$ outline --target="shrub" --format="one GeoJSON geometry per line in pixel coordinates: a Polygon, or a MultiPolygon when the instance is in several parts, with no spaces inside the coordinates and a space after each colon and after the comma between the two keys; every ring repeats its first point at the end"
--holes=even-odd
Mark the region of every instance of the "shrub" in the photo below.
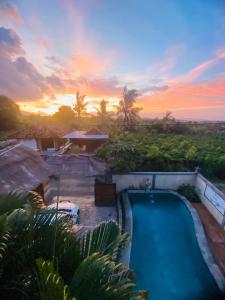
{"type": "Polygon", "coordinates": [[[194,186],[188,185],[190,184],[184,185],[184,184],[180,186],[177,190],[177,192],[184,196],[191,202],[201,202],[201,201],[195,190],[194,186]]]}

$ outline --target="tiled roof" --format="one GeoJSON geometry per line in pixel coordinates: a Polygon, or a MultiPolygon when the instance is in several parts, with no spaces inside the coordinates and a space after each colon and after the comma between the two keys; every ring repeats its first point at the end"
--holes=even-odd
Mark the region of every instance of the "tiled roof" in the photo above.
{"type": "Polygon", "coordinates": [[[11,138],[20,139],[24,139],[43,138],[59,138],[63,136],[66,132],[66,130],[60,126],[39,125],[34,125],[36,126],[31,126],[22,130],[17,132],[11,136],[11,138]]]}

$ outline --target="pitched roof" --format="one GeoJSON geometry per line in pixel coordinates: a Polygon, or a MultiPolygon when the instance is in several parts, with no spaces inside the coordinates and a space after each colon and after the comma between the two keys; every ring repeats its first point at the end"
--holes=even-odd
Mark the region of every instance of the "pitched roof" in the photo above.
{"type": "Polygon", "coordinates": [[[10,136],[12,137],[9,138],[16,139],[25,139],[44,138],[59,138],[63,136],[66,132],[66,130],[60,126],[44,125],[34,125],[17,132],[10,136]]]}
{"type": "Polygon", "coordinates": [[[76,139],[94,139],[92,140],[100,139],[104,140],[109,138],[109,136],[108,135],[104,133],[100,130],[96,128],[95,128],[88,131],[74,131],[69,133],[62,137],[65,137],[63,138],[76,139]]]}
{"type": "Polygon", "coordinates": [[[22,144],[19,143],[15,140],[10,140],[6,142],[0,142],[0,193],[6,193],[18,189],[31,190],[35,188],[40,184],[47,180],[48,178],[53,172],[50,166],[42,159],[38,153],[22,144]]]}

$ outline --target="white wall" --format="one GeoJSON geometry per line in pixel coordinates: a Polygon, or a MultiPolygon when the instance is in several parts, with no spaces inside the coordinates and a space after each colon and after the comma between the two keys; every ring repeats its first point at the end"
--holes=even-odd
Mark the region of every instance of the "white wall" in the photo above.
{"type": "Polygon", "coordinates": [[[134,173],[130,173],[122,175],[113,175],[113,182],[116,183],[117,188],[117,192],[119,192],[123,190],[132,186],[136,187],[134,188],[139,188],[140,184],[144,184],[146,181],[146,179],[149,179],[152,183],[153,181],[153,177],[155,177],[155,188],[158,189],[174,189],[176,190],[180,185],[185,184],[189,184],[194,185],[195,183],[195,179],[196,173],[192,172],[185,172],[187,173],[181,172],[132,172],[134,173]]]}
{"type": "Polygon", "coordinates": [[[223,198],[225,199],[225,195],[214,186],[214,185],[201,175],[200,174],[196,176],[196,181],[195,185],[196,191],[200,198],[203,204],[206,206],[209,211],[214,217],[218,222],[218,223],[222,224],[224,215],[208,200],[204,194],[207,185],[208,185],[217,193],[223,198]]]}
{"type": "Polygon", "coordinates": [[[129,173],[131,174],[119,175],[113,175],[113,183],[116,183],[116,188],[117,192],[121,192],[123,190],[132,186],[138,189],[139,187],[140,189],[140,184],[144,184],[145,183],[147,178],[149,178],[152,183],[152,181],[153,177],[151,173],[139,173],[141,174],[135,173],[129,173]]]}
{"type": "Polygon", "coordinates": [[[188,184],[193,185],[195,184],[195,180],[196,174],[194,173],[186,173],[188,174],[180,173],[173,173],[169,174],[160,174],[156,175],[155,188],[158,189],[171,189],[176,190],[183,184],[187,185],[188,184]]]}
{"type": "Polygon", "coordinates": [[[28,140],[20,140],[20,143],[34,150],[37,150],[37,144],[35,139],[30,139],[28,140]]]}

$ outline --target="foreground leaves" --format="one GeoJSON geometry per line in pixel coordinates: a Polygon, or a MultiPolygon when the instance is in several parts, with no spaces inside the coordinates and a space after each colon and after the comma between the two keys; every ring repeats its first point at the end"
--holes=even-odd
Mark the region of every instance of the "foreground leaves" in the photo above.
{"type": "Polygon", "coordinates": [[[37,259],[36,261],[38,272],[38,282],[40,293],[40,300],[76,300],[76,298],[71,296],[67,285],[65,285],[61,277],[54,269],[53,263],[51,262],[45,261],[42,259],[37,259]]]}
{"type": "Polygon", "coordinates": [[[121,235],[119,225],[114,221],[103,222],[91,231],[87,231],[83,236],[77,236],[73,230],[73,225],[67,217],[45,208],[37,208],[35,199],[18,196],[18,203],[16,203],[16,195],[13,195],[12,205],[8,204],[8,209],[4,208],[5,199],[11,199],[6,196],[0,202],[0,211],[5,212],[0,215],[0,299],[9,300],[13,299],[21,300],[28,299],[37,300],[41,299],[68,300],[76,299],[95,300],[119,300],[144,299],[141,292],[135,292],[134,274],[130,269],[119,263],[120,252],[126,245],[129,238],[126,234],[121,235]]]}

